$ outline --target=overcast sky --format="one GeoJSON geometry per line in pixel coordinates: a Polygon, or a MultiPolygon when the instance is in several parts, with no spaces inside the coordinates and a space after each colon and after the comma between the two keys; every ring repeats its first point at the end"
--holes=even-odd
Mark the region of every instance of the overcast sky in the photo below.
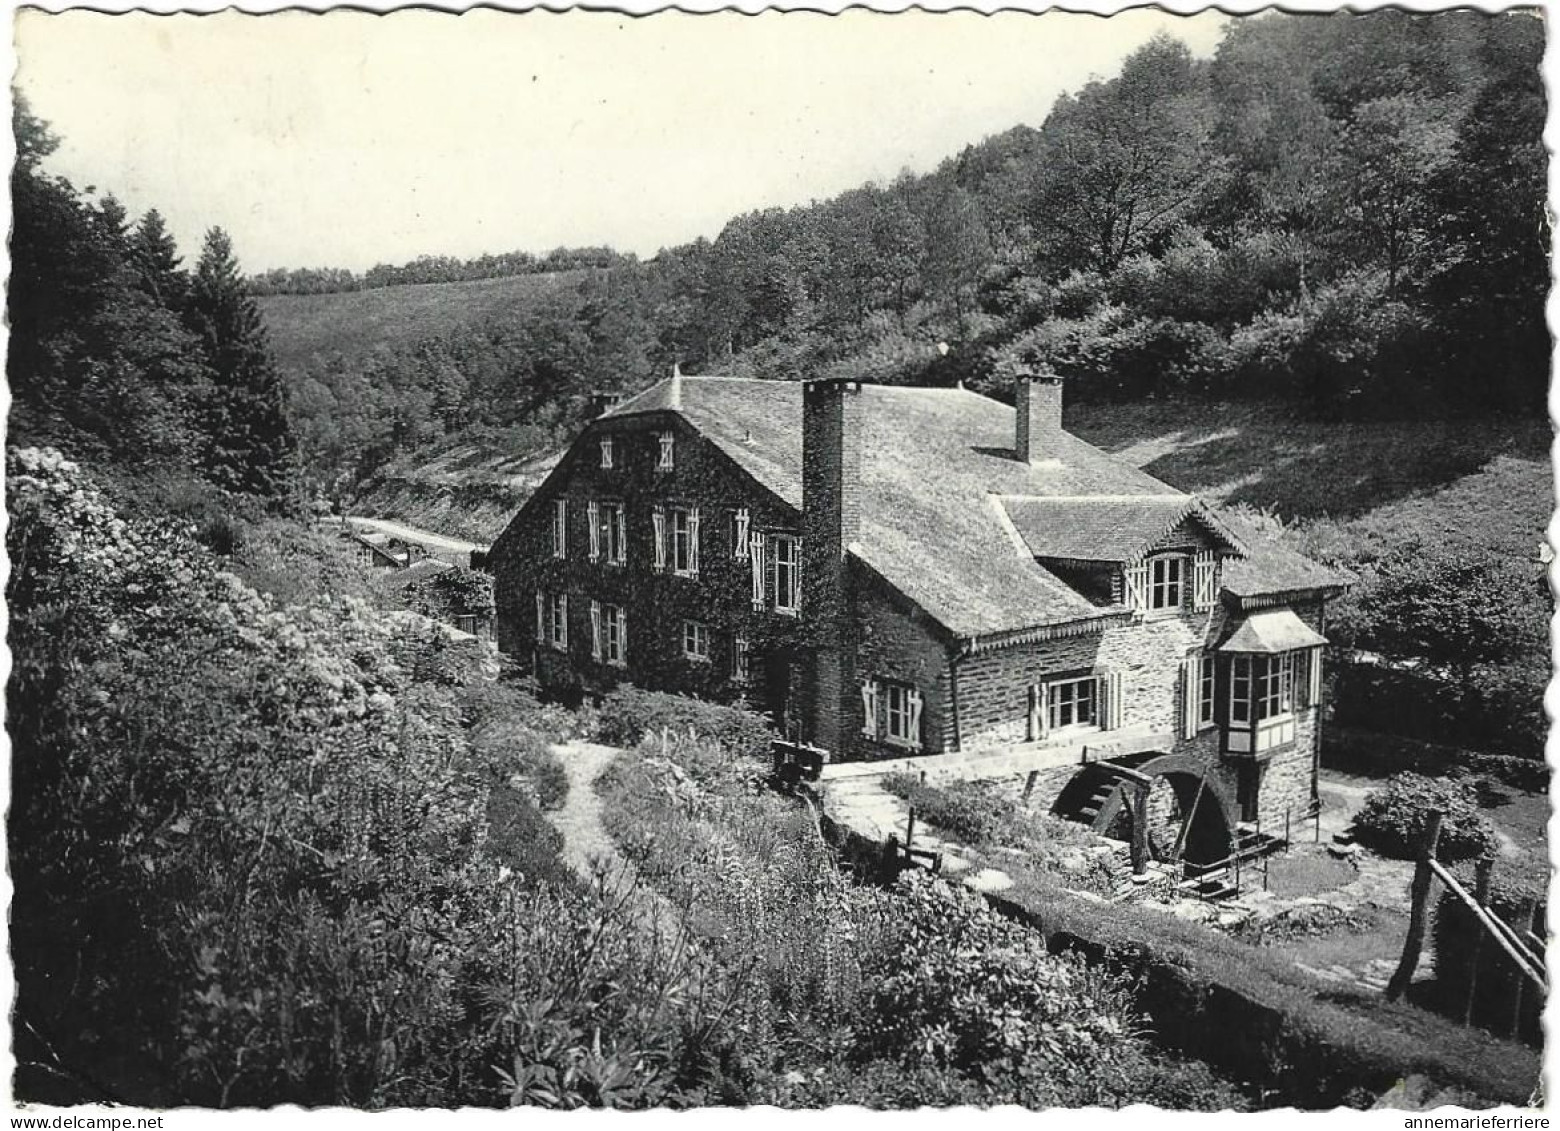
{"type": "Polygon", "coordinates": [[[969,143],[1022,122],[1038,126],[1056,95],[1117,71],[1124,57],[1160,30],[1178,35],[1200,56],[1213,53],[1224,18],[1216,12],[1189,18],[1140,10],[1108,18],[1067,14],[876,14],[653,15],[470,12],[460,16],[429,12],[179,16],[21,13],[17,25],[18,85],[64,141],[50,167],[79,184],[114,192],[134,216],[156,206],[191,259],[210,224],[228,229],[246,269],[334,265],[356,269],[415,258],[604,243],[644,255],[718,230],[736,212],[827,197],[869,179],[888,180],[903,167],[924,172],[969,143]]]}

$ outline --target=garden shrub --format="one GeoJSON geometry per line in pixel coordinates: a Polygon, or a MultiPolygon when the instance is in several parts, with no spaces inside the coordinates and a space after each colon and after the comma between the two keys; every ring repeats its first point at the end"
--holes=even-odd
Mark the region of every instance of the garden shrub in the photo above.
{"type": "Polygon", "coordinates": [[[493,784],[506,784],[517,774],[532,790],[541,809],[549,811],[561,809],[567,799],[570,786],[567,772],[548,737],[514,719],[496,719],[479,728],[470,737],[473,764],[481,769],[493,784]]]}
{"type": "Polygon", "coordinates": [[[907,801],[920,818],[975,846],[993,843],[997,831],[1017,807],[988,788],[972,782],[958,782],[942,787],[929,785],[921,780],[918,774],[900,771],[886,775],[881,782],[885,790],[907,801]]]}
{"type": "Polygon", "coordinates": [[[1395,775],[1377,789],[1370,792],[1353,822],[1357,840],[1383,855],[1403,859],[1416,859],[1421,850],[1432,810],[1444,814],[1437,856],[1444,861],[1470,859],[1493,852],[1495,844],[1493,824],[1478,811],[1477,790],[1472,782],[1453,779],[1434,779],[1410,772],[1395,775]]]}
{"type": "Polygon", "coordinates": [[[1114,890],[1116,879],[1105,856],[1091,851],[1102,843],[1091,831],[1076,823],[1045,813],[1033,813],[1004,795],[999,787],[979,781],[960,781],[937,787],[921,781],[918,774],[900,771],[883,776],[883,789],[909,802],[919,818],[956,837],[972,847],[1007,847],[1023,850],[1028,867],[1058,875],[1072,888],[1104,894],[1114,890]]]}
{"type": "Polygon", "coordinates": [[[106,505],[75,465],[50,452],[13,452],[8,477],[12,673],[7,696],[14,772],[9,830],[19,1096],[61,1103],[110,1100],[156,1106],[350,1105],[368,1107],[529,1103],[662,1105],[697,1093],[718,1032],[719,977],[655,944],[631,914],[576,881],[558,862],[559,836],[524,797],[482,769],[465,726],[476,707],[490,725],[503,711],[492,695],[464,698],[442,680],[418,682],[395,648],[403,628],[358,599],[317,599],[288,609],[219,570],[209,552],[165,524],[127,522],[106,505]]]}
{"type": "Polygon", "coordinates": [[[604,743],[631,748],[647,737],[665,732],[676,734],[692,733],[710,739],[732,756],[769,760],[774,733],[767,720],[754,712],[679,695],[623,686],[604,696],[599,705],[598,739],[604,743]]]}
{"type": "Polygon", "coordinates": [[[936,1104],[1122,1105],[1147,1094],[1220,1108],[1241,1105],[1243,1098],[1209,1071],[1159,1058],[1142,1039],[1126,985],[1105,973],[1047,953],[1042,936],[995,916],[976,896],[915,872],[890,891],[848,883],[806,811],[771,793],[752,792],[738,776],[708,777],[693,767],[700,760],[730,764],[718,746],[692,738],[670,748],[649,740],[632,760],[618,759],[600,781],[608,830],[638,870],[657,885],[699,944],[741,987],[729,1006],[732,1023],[745,1037],[724,1065],[717,1091],[731,1102],[813,1106],[848,1102],[876,1108],[936,1104]]]}

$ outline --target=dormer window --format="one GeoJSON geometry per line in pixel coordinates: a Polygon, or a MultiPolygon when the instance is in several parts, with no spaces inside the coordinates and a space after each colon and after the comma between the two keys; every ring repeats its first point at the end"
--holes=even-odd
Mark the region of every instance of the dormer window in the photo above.
{"type": "Polygon", "coordinates": [[[1179,555],[1151,558],[1149,575],[1148,610],[1160,610],[1176,609],[1181,608],[1184,588],[1185,559],[1179,555]]]}
{"type": "Polygon", "coordinates": [[[1186,556],[1178,554],[1165,554],[1126,568],[1124,572],[1124,598],[1128,607],[1139,612],[1170,612],[1182,608],[1187,592],[1188,573],[1186,556]]]}
{"type": "Polygon", "coordinates": [[[675,435],[671,432],[663,432],[658,435],[659,452],[657,466],[658,470],[670,470],[674,468],[674,457],[675,435]]]}
{"type": "Polygon", "coordinates": [[[603,436],[600,440],[600,469],[614,469],[614,438],[610,436],[603,436]]]}

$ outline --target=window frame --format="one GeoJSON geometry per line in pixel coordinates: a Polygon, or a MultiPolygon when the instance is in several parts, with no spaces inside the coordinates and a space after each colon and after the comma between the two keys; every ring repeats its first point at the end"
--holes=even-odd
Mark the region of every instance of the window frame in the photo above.
{"type": "Polygon", "coordinates": [[[548,595],[548,644],[556,650],[566,652],[569,646],[568,635],[568,598],[566,593],[554,593],[548,595]]]}
{"type": "Polygon", "coordinates": [[[662,431],[657,434],[658,451],[656,467],[657,471],[667,471],[675,469],[675,433],[671,431],[662,431]]]}
{"type": "Polygon", "coordinates": [[[878,680],[882,741],[893,745],[915,747],[920,747],[920,735],[912,733],[914,716],[912,705],[913,694],[916,690],[912,685],[895,680],[878,680]]]}
{"type": "Polygon", "coordinates": [[[732,677],[734,682],[746,684],[751,681],[751,643],[745,635],[738,634],[733,640],[732,677]]]}
{"type": "Polygon", "coordinates": [[[1045,734],[1049,736],[1080,733],[1102,730],[1100,678],[1096,672],[1045,680],[1045,734]],[[1073,688],[1071,701],[1064,704],[1059,693],[1064,688],[1073,688]],[[1082,719],[1077,715],[1079,703],[1088,703],[1088,719],[1082,719]],[[1074,718],[1069,722],[1061,722],[1061,711],[1064,707],[1072,712],[1074,718]],[[1081,689],[1086,689],[1086,694],[1079,694],[1081,689]]]}
{"type": "Polygon", "coordinates": [[[770,571],[773,588],[772,607],[775,612],[792,616],[799,615],[802,597],[801,582],[801,541],[799,536],[788,534],[772,534],[766,540],[770,548],[770,571]],[[786,585],[781,585],[782,567],[785,571],[786,585]],[[782,546],[787,549],[782,555],[782,546]]]}
{"type": "Polygon", "coordinates": [[[670,509],[670,544],[669,567],[674,574],[689,577],[697,575],[699,555],[695,543],[698,536],[698,524],[695,517],[697,508],[673,505],[670,509]]]}
{"type": "Polygon", "coordinates": [[[1153,556],[1148,559],[1148,574],[1145,587],[1146,604],[1145,613],[1167,613],[1177,611],[1184,607],[1187,595],[1187,556],[1178,552],[1153,556]],[[1176,594],[1173,603],[1168,599],[1172,591],[1176,594]],[[1173,567],[1174,577],[1168,576],[1173,567]],[[1162,567],[1166,576],[1160,577],[1162,567]]]}
{"type": "Polygon", "coordinates": [[[603,470],[615,470],[615,445],[614,438],[611,434],[599,437],[600,458],[599,467],[603,470]]]}
{"type": "Polygon", "coordinates": [[[686,660],[702,663],[708,663],[710,659],[710,634],[709,627],[706,623],[684,618],[682,622],[683,646],[683,655],[686,660]]]}
{"type": "Polygon", "coordinates": [[[614,500],[602,500],[597,502],[595,509],[596,513],[598,560],[610,565],[621,566],[626,564],[627,541],[626,520],[626,506],[623,502],[614,500]]]}
{"type": "Polygon", "coordinates": [[[602,646],[602,661],[608,665],[618,667],[626,667],[626,610],[622,605],[602,604],[603,635],[602,646]]]}
{"type": "Polygon", "coordinates": [[[1201,732],[1217,725],[1218,718],[1217,669],[1217,653],[1203,652],[1200,657],[1199,664],[1198,704],[1196,716],[1196,730],[1201,732]]]}

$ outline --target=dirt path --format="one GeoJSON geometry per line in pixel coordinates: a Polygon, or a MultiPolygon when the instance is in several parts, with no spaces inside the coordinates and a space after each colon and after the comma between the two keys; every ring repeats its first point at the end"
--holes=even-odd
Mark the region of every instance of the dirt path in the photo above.
{"type": "Polygon", "coordinates": [[[553,747],[568,774],[570,788],[564,807],[551,815],[552,822],[566,840],[563,856],[566,863],[583,877],[591,877],[598,861],[604,863],[615,873],[623,870],[625,862],[606,832],[601,820],[601,803],[595,789],[595,782],[620,752],[615,748],[581,741],[575,741],[553,747]]]}
{"type": "Polygon", "coordinates": [[[621,897],[631,912],[652,937],[675,949],[685,942],[681,917],[668,899],[648,884],[638,883],[635,869],[616,847],[602,823],[602,804],[594,785],[615,758],[624,753],[616,748],[577,740],[552,747],[568,773],[570,788],[564,807],[548,816],[565,840],[562,860],[586,881],[594,883],[599,875],[604,875],[608,890],[621,897]]]}

